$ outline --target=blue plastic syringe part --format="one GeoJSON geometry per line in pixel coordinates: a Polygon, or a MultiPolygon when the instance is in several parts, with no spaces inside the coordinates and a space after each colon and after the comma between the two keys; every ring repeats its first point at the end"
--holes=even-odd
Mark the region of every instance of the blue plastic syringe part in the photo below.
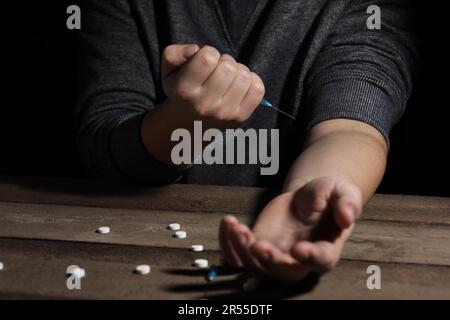
{"type": "Polygon", "coordinates": [[[218,271],[218,268],[214,266],[212,266],[208,272],[207,276],[207,280],[210,281],[214,281],[216,279],[218,271]]]}
{"type": "Polygon", "coordinates": [[[273,107],[273,105],[266,99],[262,99],[262,102],[261,100],[260,105],[269,107],[273,107]]]}

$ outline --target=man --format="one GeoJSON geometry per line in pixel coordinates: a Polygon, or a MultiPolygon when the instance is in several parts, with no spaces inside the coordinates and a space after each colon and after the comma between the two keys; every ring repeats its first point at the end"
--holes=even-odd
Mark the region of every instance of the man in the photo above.
{"type": "Polygon", "coordinates": [[[141,0],[89,1],[83,8],[84,23],[81,36],[81,91],[77,115],[80,151],[94,174],[111,180],[150,184],[178,181],[204,184],[277,186],[284,179],[280,194],[266,206],[251,230],[229,215],[223,219],[220,231],[221,246],[230,265],[248,269],[259,275],[290,283],[301,279],[311,271],[322,273],[334,267],[364,205],[374,193],[384,174],[390,130],[401,117],[412,89],[412,73],[415,57],[407,1],[336,1],[314,0],[287,1],[189,0],[145,1],[141,0]],[[259,165],[210,165],[176,166],[172,160],[172,132],[180,128],[193,132],[194,121],[201,121],[206,128],[279,129],[282,167],[276,176],[261,177],[259,165]],[[368,28],[368,8],[375,5],[381,10],[381,28],[368,28]],[[258,107],[263,97],[295,117],[295,121],[270,109],[258,107]]]}

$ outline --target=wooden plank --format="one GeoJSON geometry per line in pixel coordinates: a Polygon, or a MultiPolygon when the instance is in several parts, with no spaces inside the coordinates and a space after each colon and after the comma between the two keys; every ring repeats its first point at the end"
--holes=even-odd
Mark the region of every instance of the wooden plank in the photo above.
{"type": "MultiPolygon", "coordinates": [[[[50,179],[7,178],[0,181],[0,259],[7,264],[6,272],[0,272],[0,297],[63,298],[171,298],[233,297],[242,294],[237,289],[242,284],[231,275],[208,287],[202,277],[191,277],[195,270],[188,266],[196,255],[187,249],[192,243],[202,243],[209,250],[201,254],[217,264],[220,260],[217,236],[218,225],[223,213],[234,213],[246,224],[273,195],[265,189],[204,186],[174,185],[158,188],[127,189],[78,180],[71,181],[50,179]],[[81,291],[69,291],[65,287],[64,271],[59,271],[75,261],[90,270],[86,287],[81,291]],[[154,265],[151,282],[130,273],[134,265],[147,262],[154,265]],[[171,222],[180,222],[190,234],[187,240],[174,239],[165,227],[171,222]],[[113,233],[106,235],[95,234],[95,229],[102,225],[111,226],[113,233]],[[174,271],[179,265],[186,266],[174,271]]],[[[411,298],[449,298],[450,277],[450,199],[423,197],[376,195],[367,205],[362,219],[357,225],[343,252],[343,261],[336,270],[322,278],[318,286],[302,295],[287,293],[286,289],[279,289],[280,298],[411,298]],[[369,291],[365,286],[367,264],[381,265],[383,272],[383,287],[381,291],[369,291]]],[[[258,292],[273,297],[279,291],[271,289],[258,292]]]]}
{"type": "Polygon", "coordinates": [[[173,184],[161,187],[134,188],[134,189],[102,183],[98,181],[76,180],[62,180],[42,178],[31,179],[27,178],[9,178],[3,177],[0,181],[0,202],[16,202],[50,204],[78,205],[82,206],[120,208],[156,210],[191,211],[241,213],[254,213],[259,211],[269,197],[265,196],[271,192],[260,188],[242,188],[215,186],[183,185],[173,184]]]}
{"type": "MultiPolygon", "coordinates": [[[[157,210],[216,212],[240,214],[257,214],[262,207],[274,196],[273,192],[264,189],[210,186],[171,185],[158,188],[127,189],[122,186],[114,186],[95,181],[77,180],[62,180],[46,178],[13,178],[3,177],[0,181],[0,202],[13,202],[72,205],[81,206],[119,208],[157,210]]],[[[365,208],[363,219],[372,220],[383,220],[426,224],[429,223],[450,225],[450,198],[427,197],[390,195],[375,195],[365,208]]]]}
{"type": "MultiPolygon", "coordinates": [[[[203,284],[206,280],[200,276],[191,277],[182,275],[178,276],[166,268],[170,266],[184,266],[183,272],[198,274],[198,270],[190,266],[197,254],[185,249],[155,248],[150,247],[78,243],[72,243],[53,241],[0,239],[0,255],[5,265],[5,269],[0,274],[0,298],[19,298],[23,295],[30,298],[87,299],[113,299],[117,298],[128,299],[182,299],[202,297],[203,293],[196,293],[169,291],[165,287],[174,282],[184,285],[203,284]],[[82,279],[81,290],[67,290],[66,268],[71,265],[77,265],[86,269],[86,278],[82,279]],[[141,276],[133,273],[135,266],[143,263],[151,265],[153,271],[147,276],[141,276]]],[[[207,251],[202,253],[202,257],[206,257],[212,262],[220,262],[218,253],[207,251]]]]}
{"type": "Polygon", "coordinates": [[[300,284],[294,290],[276,286],[265,287],[255,292],[243,293],[241,276],[231,274],[220,276],[210,285],[204,280],[204,272],[189,266],[193,259],[198,256],[205,257],[216,264],[220,262],[219,252],[207,251],[200,254],[181,249],[99,244],[70,243],[57,241],[2,239],[0,243],[0,255],[6,267],[0,274],[0,298],[119,299],[153,299],[252,298],[327,299],[450,299],[450,267],[436,266],[378,263],[381,269],[381,290],[368,290],[366,286],[366,269],[372,263],[361,261],[344,261],[332,272],[319,279],[318,283],[312,282],[300,284]],[[67,290],[65,270],[72,263],[87,269],[87,276],[82,281],[80,290],[67,290]],[[139,276],[132,273],[133,268],[139,263],[149,263],[152,267],[152,273],[147,276],[139,276]]]}
{"type": "MultiPolygon", "coordinates": [[[[166,210],[159,211],[79,207],[73,206],[45,205],[10,203],[0,203],[0,237],[87,242],[178,248],[184,248],[196,243],[204,244],[207,249],[219,250],[217,235],[221,213],[183,212],[166,210]],[[172,233],[166,229],[168,224],[178,221],[188,233],[188,239],[182,240],[173,238],[172,233]],[[97,234],[94,230],[103,225],[111,226],[112,232],[106,235],[97,234]]],[[[450,266],[450,226],[438,224],[424,225],[391,221],[360,220],[345,247],[342,257],[346,259],[370,261],[415,263],[450,266]]],[[[238,218],[245,223],[250,223],[249,215],[239,215],[238,218]]]]}
{"type": "Polygon", "coordinates": [[[444,299],[448,300],[450,297],[450,267],[444,267],[408,264],[384,263],[374,263],[381,268],[381,290],[368,290],[366,281],[368,277],[367,270],[368,266],[374,264],[373,262],[355,261],[344,261],[332,272],[323,276],[319,285],[311,292],[303,297],[306,299],[444,299]]]}
{"type": "MultiPolygon", "coordinates": [[[[207,248],[218,249],[217,233],[220,220],[222,215],[218,213],[184,212],[176,211],[158,211],[100,208],[12,203],[0,203],[0,237],[89,242],[131,245],[168,247],[175,248],[184,248],[190,244],[201,243],[207,248]],[[177,221],[188,234],[187,239],[177,239],[172,236],[173,232],[168,230],[166,226],[177,221]],[[99,234],[94,231],[100,226],[108,226],[112,229],[110,234],[99,234]]],[[[248,216],[239,216],[242,220],[248,222],[248,216]]]]}
{"type": "Polygon", "coordinates": [[[376,194],[368,203],[365,207],[362,219],[367,220],[395,221],[400,222],[407,222],[415,224],[437,224],[450,225],[450,198],[428,197],[401,195],[388,195],[376,194]]]}

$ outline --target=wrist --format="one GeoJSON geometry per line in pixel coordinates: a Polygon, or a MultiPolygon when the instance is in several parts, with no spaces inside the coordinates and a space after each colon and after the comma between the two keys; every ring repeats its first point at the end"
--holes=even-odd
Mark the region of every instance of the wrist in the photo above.
{"type": "Polygon", "coordinates": [[[166,100],[149,111],[145,115],[140,128],[142,142],[149,154],[162,163],[173,166],[170,155],[174,144],[171,140],[171,138],[173,131],[179,128],[188,128],[188,124],[182,116],[176,114],[176,110],[169,100],[166,100]]]}

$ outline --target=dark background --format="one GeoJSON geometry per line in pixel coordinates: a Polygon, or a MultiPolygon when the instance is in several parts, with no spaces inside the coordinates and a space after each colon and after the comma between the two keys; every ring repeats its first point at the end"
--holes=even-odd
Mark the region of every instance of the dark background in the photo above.
{"type": "MultiPolygon", "coordinates": [[[[75,32],[66,29],[66,8],[77,1],[56,0],[38,1],[28,0],[1,5],[2,17],[2,53],[6,55],[2,63],[2,113],[0,117],[0,174],[17,175],[72,177],[87,176],[76,150],[72,120],[72,114],[76,93],[76,55],[75,32]]],[[[399,123],[392,133],[392,144],[388,170],[379,191],[385,193],[416,194],[450,196],[449,144],[450,132],[448,95],[450,91],[448,77],[450,69],[450,57],[447,47],[450,29],[447,23],[446,10],[435,2],[431,5],[425,5],[413,0],[417,15],[416,29],[420,42],[422,64],[415,91],[403,120],[399,123]]]]}

